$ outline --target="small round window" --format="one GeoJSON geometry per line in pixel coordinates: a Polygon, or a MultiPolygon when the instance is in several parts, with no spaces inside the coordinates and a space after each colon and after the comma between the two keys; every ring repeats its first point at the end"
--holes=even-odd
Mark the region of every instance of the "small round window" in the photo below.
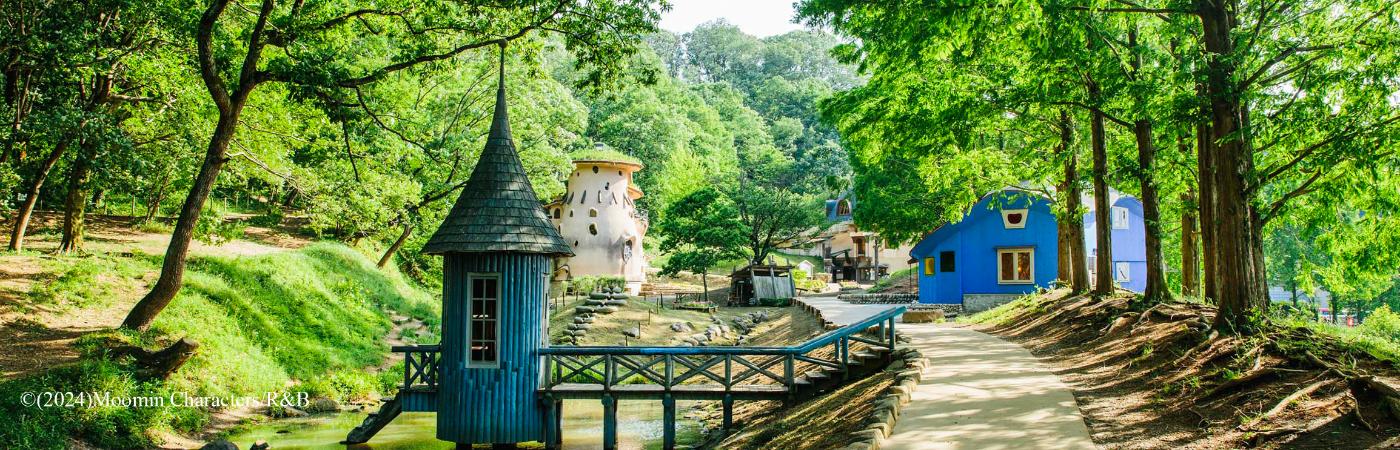
{"type": "Polygon", "coordinates": [[[599,171],[599,167],[595,165],[596,166],[592,166],[592,170],[594,173],[598,173],[599,171]]]}
{"type": "Polygon", "coordinates": [[[596,224],[590,224],[589,227],[589,231],[591,235],[597,235],[598,233],[597,227],[596,224]]]}
{"type": "Polygon", "coordinates": [[[589,217],[597,217],[598,215],[598,213],[596,209],[590,209],[589,212],[589,217]]]}

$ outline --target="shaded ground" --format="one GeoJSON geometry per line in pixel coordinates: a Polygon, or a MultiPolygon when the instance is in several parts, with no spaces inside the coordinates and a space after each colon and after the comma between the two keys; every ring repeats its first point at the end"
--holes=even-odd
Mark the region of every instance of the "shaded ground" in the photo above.
{"type": "Polygon", "coordinates": [[[1060,378],[1071,385],[1096,445],[1108,448],[1362,448],[1395,446],[1400,427],[1385,403],[1390,401],[1376,386],[1394,386],[1395,367],[1350,349],[1331,338],[1303,329],[1269,325],[1253,336],[1208,336],[1206,326],[1216,313],[1213,307],[1188,303],[1168,303],[1147,310],[1131,305],[1127,293],[1104,299],[1065,297],[1061,291],[1038,297],[1030,297],[989,315],[992,323],[978,328],[1021,343],[1044,361],[1051,362],[1060,378]]]}

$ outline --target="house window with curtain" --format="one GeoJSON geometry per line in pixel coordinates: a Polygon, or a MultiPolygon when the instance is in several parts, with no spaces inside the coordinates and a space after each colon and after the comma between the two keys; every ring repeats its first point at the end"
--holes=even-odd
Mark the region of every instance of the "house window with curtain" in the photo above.
{"type": "Polygon", "coordinates": [[[1030,248],[1010,248],[998,250],[998,284],[1032,284],[1034,269],[1034,250],[1030,248]]]}

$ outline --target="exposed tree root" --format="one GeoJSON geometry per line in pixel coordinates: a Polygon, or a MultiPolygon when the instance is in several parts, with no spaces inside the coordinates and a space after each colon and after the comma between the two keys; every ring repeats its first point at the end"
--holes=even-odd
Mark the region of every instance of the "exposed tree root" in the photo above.
{"type": "Polygon", "coordinates": [[[166,348],[154,352],[137,346],[126,345],[112,348],[109,353],[114,357],[131,356],[137,365],[137,375],[142,378],[149,379],[166,379],[177,370],[195,353],[199,346],[197,342],[184,338],[180,339],[166,348]]]}
{"type": "Polygon", "coordinates": [[[1225,382],[1214,388],[1198,398],[1197,404],[1227,392],[1260,380],[1264,378],[1278,374],[1280,372],[1272,367],[1266,367],[1245,374],[1240,377],[1225,382]]]}
{"type": "Polygon", "coordinates": [[[1249,424],[1265,422],[1280,413],[1287,409],[1287,407],[1295,401],[1314,392],[1320,388],[1335,381],[1330,379],[1324,379],[1315,382],[1286,396],[1273,407],[1253,420],[1248,424],[1242,424],[1238,429],[1245,430],[1249,424]]]}

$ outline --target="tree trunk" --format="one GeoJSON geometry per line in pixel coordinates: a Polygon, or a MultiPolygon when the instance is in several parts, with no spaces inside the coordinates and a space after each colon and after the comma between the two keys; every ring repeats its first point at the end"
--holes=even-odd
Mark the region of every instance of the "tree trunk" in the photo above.
{"type": "Polygon", "coordinates": [[[1162,247],[1162,236],[1158,192],[1153,173],[1155,169],[1155,147],[1152,141],[1152,125],[1149,120],[1140,119],[1134,122],[1134,130],[1138,151],[1139,177],[1145,227],[1146,275],[1144,297],[1148,303],[1155,303],[1168,299],[1170,294],[1167,288],[1165,276],[1165,264],[1162,247]]]}
{"type": "Polygon", "coordinates": [[[167,190],[171,181],[168,175],[163,174],[160,182],[152,197],[148,198],[148,202],[143,222],[150,222],[155,219],[166,196],[167,190]]]}
{"type": "Polygon", "coordinates": [[[1263,226],[1253,212],[1247,183],[1252,171],[1252,152],[1242,136],[1243,103],[1234,81],[1235,66],[1231,33],[1236,23],[1234,0],[1198,0],[1205,50],[1211,54],[1207,59],[1207,88],[1211,117],[1212,156],[1215,206],[1213,232],[1215,262],[1214,279],[1219,310],[1215,322],[1216,329],[1239,330],[1264,304],[1261,242],[1256,234],[1263,226]]]}
{"type": "Polygon", "coordinates": [[[82,251],[85,223],[85,216],[88,199],[87,190],[91,172],[91,161],[94,156],[95,151],[87,140],[81,144],[83,148],[70,171],[68,192],[66,197],[62,239],[58,251],[62,253],[73,253],[82,251]]]}
{"type": "Polygon", "coordinates": [[[17,213],[8,248],[12,251],[22,251],[24,237],[32,214],[38,201],[42,186],[50,172],[67,148],[68,142],[64,140],[56,144],[53,150],[41,165],[29,187],[24,201],[17,213]]]}
{"type": "Polygon", "coordinates": [[[704,269],[706,270],[702,270],[702,288],[704,292],[704,298],[707,303],[709,301],[708,278],[708,269],[704,269]]]}
{"type": "Polygon", "coordinates": [[[410,222],[405,222],[402,232],[380,258],[377,263],[378,268],[384,268],[393,257],[401,248],[410,236],[415,227],[410,222]]]}
{"type": "Polygon", "coordinates": [[[1184,206],[1181,218],[1182,285],[1182,295],[1192,297],[1200,296],[1200,276],[1197,222],[1198,218],[1191,206],[1193,199],[1192,193],[1182,193],[1181,200],[1184,206]]]}
{"type": "Polygon", "coordinates": [[[1202,123],[1197,125],[1198,190],[1197,188],[1201,241],[1202,271],[1201,298],[1211,303],[1218,297],[1215,287],[1215,247],[1214,240],[1215,216],[1214,183],[1213,142],[1210,137],[1210,130],[1208,124],[1202,123]]]}
{"type": "MultiPolygon", "coordinates": [[[[1093,156],[1092,179],[1094,192],[1096,245],[1095,284],[1093,289],[1094,295],[1110,295],[1114,289],[1114,278],[1112,256],[1111,223],[1111,207],[1107,182],[1107,169],[1106,140],[1103,113],[1096,111],[1091,111],[1091,143],[1093,156]]],[[[1099,95],[1099,88],[1094,82],[1090,82],[1088,87],[1091,98],[1097,99],[1099,95]]]]}
{"type": "Polygon", "coordinates": [[[1060,110],[1060,151],[1065,153],[1064,172],[1060,188],[1063,196],[1065,214],[1058,222],[1060,228],[1061,262],[1060,274],[1063,280],[1067,281],[1073,294],[1081,294],[1089,290],[1089,282],[1085,239],[1083,229],[1082,191],[1080,186],[1077,165],[1077,152],[1074,146],[1074,125],[1068,110],[1060,110]]]}
{"type": "Polygon", "coordinates": [[[227,161],[226,155],[228,146],[234,134],[241,109],[241,107],[226,114],[221,112],[219,121],[209,143],[202,166],[182,207],[163,261],[161,274],[151,291],[138,302],[123,322],[122,327],[143,331],[149,328],[154,319],[173,299],[181,287],[186,260],[196,224],[223,164],[227,161]]]}

